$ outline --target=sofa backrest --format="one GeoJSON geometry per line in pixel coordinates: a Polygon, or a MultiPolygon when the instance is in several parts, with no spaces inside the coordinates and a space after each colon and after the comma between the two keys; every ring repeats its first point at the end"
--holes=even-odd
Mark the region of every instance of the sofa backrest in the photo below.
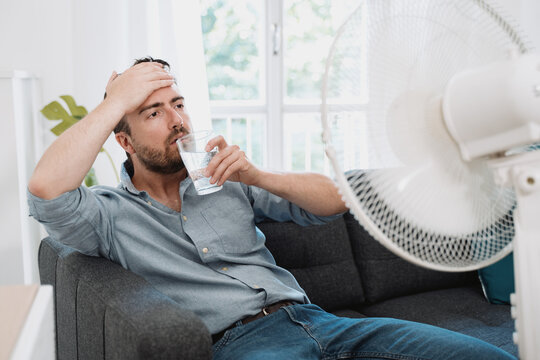
{"type": "Polygon", "coordinates": [[[316,225],[304,227],[291,223],[264,222],[257,225],[266,237],[266,245],[273,255],[278,265],[287,269],[291,272],[308,295],[311,301],[328,311],[350,307],[365,302],[359,274],[355,264],[344,220],[341,216],[339,219],[324,225],[316,225]]]}
{"type": "Polygon", "coordinates": [[[39,267],[41,283],[53,285],[54,289],[56,316],[56,327],[57,355],[58,359],[78,359],[76,335],[77,333],[76,318],[76,292],[77,284],[68,278],[65,269],[62,265],[63,260],[72,256],[78,256],[76,250],[54,241],[49,241],[46,239],[41,242],[39,250],[39,267]],[[60,278],[59,282],[67,281],[60,286],[57,286],[57,277],[60,278]]]}
{"type": "Polygon", "coordinates": [[[416,265],[406,261],[388,250],[372,237],[356,220],[351,214],[344,214],[344,219],[350,239],[355,261],[361,277],[365,298],[368,303],[373,303],[390,298],[439,289],[479,284],[478,276],[476,271],[457,273],[453,273],[430,270],[416,265]]]}

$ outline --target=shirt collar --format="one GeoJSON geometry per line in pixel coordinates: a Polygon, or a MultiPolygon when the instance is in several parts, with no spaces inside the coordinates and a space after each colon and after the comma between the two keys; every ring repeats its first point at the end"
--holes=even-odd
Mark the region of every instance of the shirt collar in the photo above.
{"type": "MultiPolygon", "coordinates": [[[[125,162],[121,165],[120,178],[120,186],[126,190],[134,195],[143,195],[148,194],[144,191],[139,191],[133,184],[130,176],[125,166],[125,162]]],[[[183,194],[192,182],[188,175],[181,183],[181,194],[183,194]]]]}
{"type": "Polygon", "coordinates": [[[145,193],[147,193],[143,191],[139,191],[133,184],[131,179],[125,166],[125,161],[121,166],[120,177],[121,183],[121,187],[128,191],[129,192],[135,195],[140,195],[145,193]]]}

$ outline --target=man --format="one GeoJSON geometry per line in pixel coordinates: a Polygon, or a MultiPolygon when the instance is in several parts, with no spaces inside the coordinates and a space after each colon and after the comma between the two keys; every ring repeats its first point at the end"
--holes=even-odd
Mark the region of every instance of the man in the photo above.
{"type": "Polygon", "coordinates": [[[277,266],[264,244],[264,236],[254,224],[265,218],[302,224],[317,224],[332,220],[346,209],[332,181],[323,175],[275,173],[264,171],[254,166],[237,146],[230,145],[220,136],[210,140],[207,150],[217,146],[219,150],[206,169],[212,183],[223,185],[223,190],[204,196],[197,195],[174,142],[193,129],[185,104],[165,61],[148,58],[139,60],[120,76],[113,72],[106,89],[106,98],[97,108],[59,137],[47,150],[38,164],[29,183],[29,204],[31,214],[45,225],[51,236],[87,254],[104,256],[143,276],[159,290],[200,316],[213,335],[215,359],[400,358],[506,359],[512,357],[499,349],[473,338],[430,326],[390,319],[356,319],[338,318],[309,303],[307,296],[289,272],[277,266]],[[122,169],[122,182],[118,188],[102,187],[87,188],[79,186],[113,128],[117,140],[129,157],[122,169]]]}

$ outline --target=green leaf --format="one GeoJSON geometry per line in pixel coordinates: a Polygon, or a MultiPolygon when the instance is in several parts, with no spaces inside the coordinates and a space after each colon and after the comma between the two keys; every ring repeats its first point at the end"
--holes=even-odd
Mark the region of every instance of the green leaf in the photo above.
{"type": "Polygon", "coordinates": [[[41,111],[41,112],[47,119],[52,120],[62,120],[67,121],[74,120],[68,113],[60,103],[56,101],[52,101],[52,102],[46,105],[41,111]]]}
{"type": "Polygon", "coordinates": [[[61,122],[50,130],[52,132],[57,136],[58,136],[61,134],[71,126],[71,124],[67,122],[63,121],[61,122]]]}
{"type": "Polygon", "coordinates": [[[84,179],[84,182],[87,187],[90,187],[99,184],[96,176],[94,168],[92,167],[87,174],[84,179]]]}
{"type": "Polygon", "coordinates": [[[69,95],[64,95],[59,97],[64,100],[68,106],[72,116],[75,118],[79,119],[79,120],[88,114],[88,111],[82,106],[78,106],[73,98],[69,95]]]}
{"type": "Polygon", "coordinates": [[[56,135],[59,135],[68,128],[78,121],[67,113],[67,112],[59,102],[53,101],[44,107],[41,112],[47,119],[52,120],[62,120],[62,122],[50,130],[56,135]]]}

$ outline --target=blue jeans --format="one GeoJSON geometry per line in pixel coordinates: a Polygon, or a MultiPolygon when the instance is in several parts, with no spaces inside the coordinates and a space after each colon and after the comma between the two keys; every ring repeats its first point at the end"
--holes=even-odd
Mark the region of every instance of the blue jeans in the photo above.
{"type": "Polygon", "coordinates": [[[324,311],[317,305],[296,305],[285,307],[267,316],[244,325],[240,321],[234,327],[226,332],[220,340],[213,345],[214,360],[265,359],[292,360],[317,359],[456,359],[460,360],[471,359],[477,360],[516,359],[508,353],[492,345],[475,338],[429,325],[387,318],[369,318],[355,319],[338,317],[324,311]]]}

